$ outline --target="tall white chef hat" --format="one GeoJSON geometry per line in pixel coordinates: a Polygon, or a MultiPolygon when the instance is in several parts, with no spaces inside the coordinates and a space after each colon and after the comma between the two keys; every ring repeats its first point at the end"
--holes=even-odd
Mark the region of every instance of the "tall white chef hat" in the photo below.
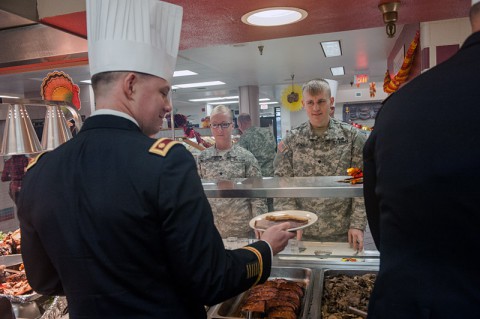
{"type": "Polygon", "coordinates": [[[101,72],[114,71],[134,71],[154,75],[170,81],[173,76],[178,52],[182,19],[183,9],[179,6],[156,0],[87,0],[87,31],[89,64],[91,76],[101,72]]]}
{"type": "Polygon", "coordinates": [[[472,0],[472,6],[479,2],[480,2],[480,0],[472,0]]]}

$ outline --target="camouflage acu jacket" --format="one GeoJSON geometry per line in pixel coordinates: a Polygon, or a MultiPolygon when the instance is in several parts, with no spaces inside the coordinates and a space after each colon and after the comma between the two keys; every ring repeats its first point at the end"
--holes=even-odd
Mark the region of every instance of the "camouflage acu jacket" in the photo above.
{"type": "MultiPolygon", "coordinates": [[[[308,121],[291,131],[279,145],[277,154],[274,161],[275,176],[299,177],[304,176],[322,176],[347,175],[348,167],[363,167],[362,150],[367,137],[365,133],[350,125],[331,118],[327,131],[321,136],[315,136],[308,121]]],[[[329,198],[275,199],[274,204],[275,210],[296,209],[315,212],[319,218],[317,223],[305,229],[304,235],[305,239],[324,241],[347,241],[348,228],[354,228],[364,230],[366,226],[366,216],[364,202],[363,198],[329,198]]]]}
{"type": "Polygon", "coordinates": [[[273,176],[274,172],[273,161],[275,157],[276,149],[276,142],[272,132],[270,128],[262,127],[249,127],[241,136],[237,144],[250,151],[254,155],[258,162],[260,166],[261,170],[263,176],[273,176]]]}
{"type": "MultiPolygon", "coordinates": [[[[197,160],[197,166],[199,174],[202,179],[229,180],[237,178],[257,177],[261,177],[260,169],[257,161],[251,153],[238,145],[234,144],[232,148],[223,155],[219,155],[215,147],[212,147],[202,151],[197,160]]],[[[233,237],[240,237],[247,238],[253,234],[249,226],[249,221],[255,216],[267,212],[267,207],[264,199],[255,199],[209,198],[216,224],[222,238],[233,237]]]]}

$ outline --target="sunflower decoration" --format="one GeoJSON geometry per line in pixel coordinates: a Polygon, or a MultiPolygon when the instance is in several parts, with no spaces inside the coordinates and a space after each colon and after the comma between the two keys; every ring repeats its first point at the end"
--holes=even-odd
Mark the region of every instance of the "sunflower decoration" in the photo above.
{"type": "Polygon", "coordinates": [[[80,111],[81,105],[79,95],[80,91],[79,86],[74,83],[70,76],[62,71],[54,71],[47,74],[47,75],[43,80],[41,87],[41,93],[42,99],[46,100],[57,101],[63,101],[68,102],[72,104],[80,111]]]}
{"type": "Polygon", "coordinates": [[[284,89],[282,93],[281,100],[283,106],[290,111],[294,112],[299,111],[302,109],[302,102],[301,104],[302,96],[302,87],[293,83],[294,77],[294,75],[291,76],[292,82],[291,87],[288,87],[284,89]]]}

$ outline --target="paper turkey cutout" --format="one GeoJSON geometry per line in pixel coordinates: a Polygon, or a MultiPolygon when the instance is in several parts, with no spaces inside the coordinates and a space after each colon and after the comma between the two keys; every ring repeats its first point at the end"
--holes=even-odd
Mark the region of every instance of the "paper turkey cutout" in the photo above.
{"type": "Polygon", "coordinates": [[[79,110],[81,109],[81,105],[79,96],[80,90],[78,85],[74,84],[70,76],[62,71],[54,71],[47,74],[47,75],[43,80],[41,87],[41,93],[42,99],[46,100],[57,101],[63,101],[68,102],[72,104],[79,110]]]}

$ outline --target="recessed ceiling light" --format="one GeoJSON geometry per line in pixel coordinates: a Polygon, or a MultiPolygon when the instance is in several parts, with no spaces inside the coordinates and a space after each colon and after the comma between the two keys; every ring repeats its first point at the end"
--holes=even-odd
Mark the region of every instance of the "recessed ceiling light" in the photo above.
{"type": "Polygon", "coordinates": [[[331,67],[331,72],[333,76],[338,76],[345,75],[344,69],[343,65],[342,67],[331,67]]]}
{"type": "Polygon", "coordinates": [[[190,88],[197,87],[208,86],[223,85],[226,83],[219,81],[211,81],[209,82],[200,82],[196,83],[178,84],[172,86],[172,89],[185,88],[190,88]]]}
{"type": "Polygon", "coordinates": [[[0,94],[0,98],[6,98],[19,99],[19,97],[15,96],[1,95],[0,94]]]}
{"type": "Polygon", "coordinates": [[[320,43],[322,47],[325,57],[330,57],[341,56],[342,54],[340,43],[337,39],[336,41],[330,41],[322,42],[320,43]]]}
{"type": "Polygon", "coordinates": [[[249,25],[260,26],[276,26],[289,24],[297,22],[302,20],[307,17],[308,13],[302,9],[291,7],[270,7],[252,11],[242,16],[242,22],[249,25]]]}
{"type": "Polygon", "coordinates": [[[233,101],[225,101],[217,102],[213,102],[207,103],[211,105],[216,105],[231,104],[237,104],[240,102],[237,100],[233,101]]]}
{"type": "Polygon", "coordinates": [[[189,76],[194,75],[195,75],[199,74],[189,70],[180,70],[178,71],[174,71],[173,77],[189,76]]]}
{"type": "Polygon", "coordinates": [[[212,101],[226,100],[231,99],[237,99],[240,97],[236,96],[229,96],[225,97],[215,97],[207,98],[191,99],[188,101],[195,102],[212,101]]]}

